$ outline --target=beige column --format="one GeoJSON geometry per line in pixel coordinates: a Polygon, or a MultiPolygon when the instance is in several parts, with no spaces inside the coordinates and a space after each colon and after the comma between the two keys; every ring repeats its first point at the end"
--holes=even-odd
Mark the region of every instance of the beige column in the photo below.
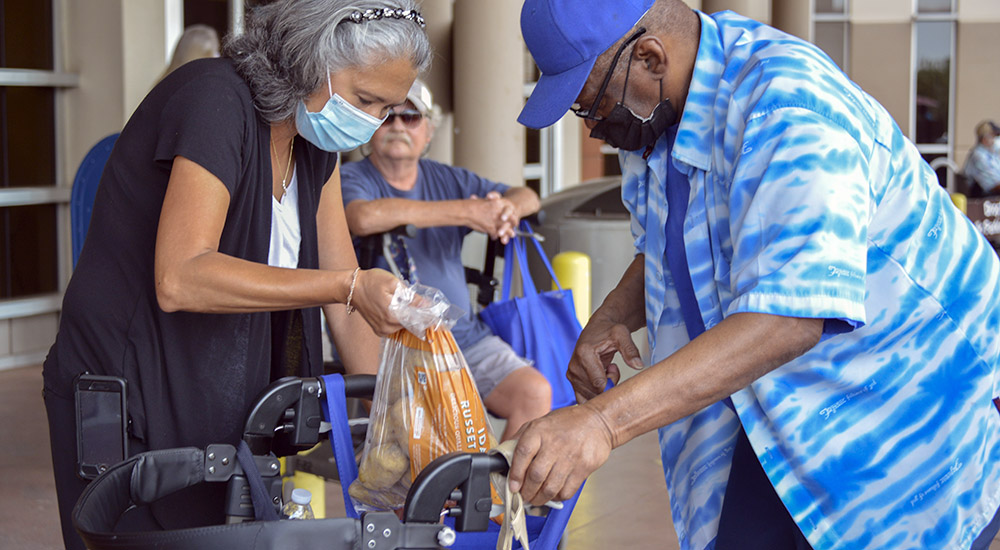
{"type": "Polygon", "coordinates": [[[124,117],[126,121],[145,96],[158,81],[167,65],[174,46],[167,47],[166,42],[167,29],[165,11],[165,0],[122,0],[123,71],[125,91],[124,117]]]}
{"type": "Polygon", "coordinates": [[[710,13],[726,10],[731,10],[737,13],[764,23],[770,23],[771,17],[771,6],[769,0],[702,0],[702,11],[710,13]]]}
{"type": "Polygon", "coordinates": [[[434,52],[432,64],[429,73],[422,76],[434,95],[434,99],[442,111],[435,135],[427,154],[428,158],[447,164],[453,163],[453,140],[454,129],[452,81],[452,46],[453,0],[424,0],[421,5],[421,10],[426,22],[426,30],[434,52]]]}
{"type": "Polygon", "coordinates": [[[808,41],[812,41],[812,23],[811,8],[812,2],[800,0],[772,0],[772,11],[771,15],[772,25],[783,31],[808,41]]]}
{"type": "Polygon", "coordinates": [[[912,80],[911,63],[911,42],[912,30],[909,22],[886,22],[882,23],[852,22],[849,55],[850,78],[883,105],[905,133],[909,125],[911,113],[911,93],[909,84],[912,80]],[[877,52],[877,62],[873,62],[873,52],[877,52]]]}
{"type": "Polygon", "coordinates": [[[81,75],[79,87],[66,91],[62,98],[64,108],[67,152],[63,173],[72,177],[81,159],[93,144],[110,133],[118,132],[166,68],[167,50],[166,0],[104,0],[84,3],[66,1],[67,22],[64,46],[66,71],[81,75]]]}
{"type": "Polygon", "coordinates": [[[457,0],[454,4],[453,43],[454,121],[455,127],[454,162],[487,178],[513,185],[524,185],[525,131],[516,119],[523,105],[524,71],[524,47],[520,32],[520,2],[489,2],[489,9],[484,9],[485,3],[480,0],[457,0]]]}
{"type": "MultiPolygon", "coordinates": [[[[66,21],[74,23],[66,25],[64,47],[65,71],[81,75],[79,87],[67,90],[62,96],[64,119],[66,156],[62,172],[71,178],[88,149],[102,137],[120,130],[124,123],[123,48],[121,0],[98,2],[86,6],[82,3],[66,2],[66,21]]],[[[70,185],[68,181],[60,184],[70,185]]]]}

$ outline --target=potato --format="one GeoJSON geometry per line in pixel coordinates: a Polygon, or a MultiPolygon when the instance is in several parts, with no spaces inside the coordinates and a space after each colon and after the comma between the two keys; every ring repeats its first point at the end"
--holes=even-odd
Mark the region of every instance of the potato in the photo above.
{"type": "Polygon", "coordinates": [[[401,476],[409,474],[409,460],[406,454],[399,445],[391,442],[384,442],[371,448],[360,465],[358,479],[368,488],[376,490],[388,488],[398,481],[401,476]]]}

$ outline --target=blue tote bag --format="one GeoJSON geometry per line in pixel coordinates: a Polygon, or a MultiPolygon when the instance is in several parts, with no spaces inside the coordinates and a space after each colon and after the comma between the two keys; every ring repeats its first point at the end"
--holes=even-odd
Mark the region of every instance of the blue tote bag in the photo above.
{"type": "MultiPolygon", "coordinates": [[[[515,237],[509,241],[505,248],[502,299],[481,310],[480,316],[496,335],[508,343],[519,355],[533,361],[535,366],[547,379],[552,387],[552,407],[557,408],[575,404],[576,398],[571,385],[566,377],[567,367],[582,328],[576,316],[571,289],[562,289],[547,258],[538,241],[533,237],[515,237]],[[537,291],[528,269],[525,239],[531,239],[559,290],[541,292],[537,291]],[[510,297],[513,272],[513,264],[517,262],[522,279],[523,297],[510,297]]],[[[530,235],[532,229],[524,222],[522,226],[530,235]]]]}

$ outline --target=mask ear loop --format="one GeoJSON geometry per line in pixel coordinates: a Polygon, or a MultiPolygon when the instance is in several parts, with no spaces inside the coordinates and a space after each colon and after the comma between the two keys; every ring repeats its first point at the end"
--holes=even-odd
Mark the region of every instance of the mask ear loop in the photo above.
{"type": "MultiPolygon", "coordinates": [[[[622,44],[613,58],[609,69],[604,79],[597,95],[592,103],[588,113],[587,118],[594,119],[594,111],[598,108],[613,75],[614,71],[619,59],[625,48],[639,37],[646,32],[646,28],[644,27],[639,29],[622,44]]],[[[627,83],[627,75],[626,76],[626,85],[627,83]]]]}
{"type": "Polygon", "coordinates": [[[328,89],[331,98],[333,97],[332,86],[330,75],[329,71],[328,74],[328,89]]]}
{"type": "Polygon", "coordinates": [[[618,103],[624,106],[624,101],[627,91],[627,85],[629,78],[631,66],[632,59],[632,55],[634,51],[634,45],[632,50],[629,54],[628,59],[626,62],[626,73],[625,80],[623,84],[623,90],[622,94],[621,99],[618,103]]]}

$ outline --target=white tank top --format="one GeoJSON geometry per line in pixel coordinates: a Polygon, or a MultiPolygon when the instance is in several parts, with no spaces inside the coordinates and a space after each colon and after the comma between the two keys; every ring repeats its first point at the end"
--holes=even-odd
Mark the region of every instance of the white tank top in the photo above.
{"type": "Polygon", "coordinates": [[[272,216],[268,265],[276,267],[297,268],[301,239],[301,233],[299,220],[297,182],[296,172],[293,168],[290,184],[280,202],[272,193],[272,216]]]}

